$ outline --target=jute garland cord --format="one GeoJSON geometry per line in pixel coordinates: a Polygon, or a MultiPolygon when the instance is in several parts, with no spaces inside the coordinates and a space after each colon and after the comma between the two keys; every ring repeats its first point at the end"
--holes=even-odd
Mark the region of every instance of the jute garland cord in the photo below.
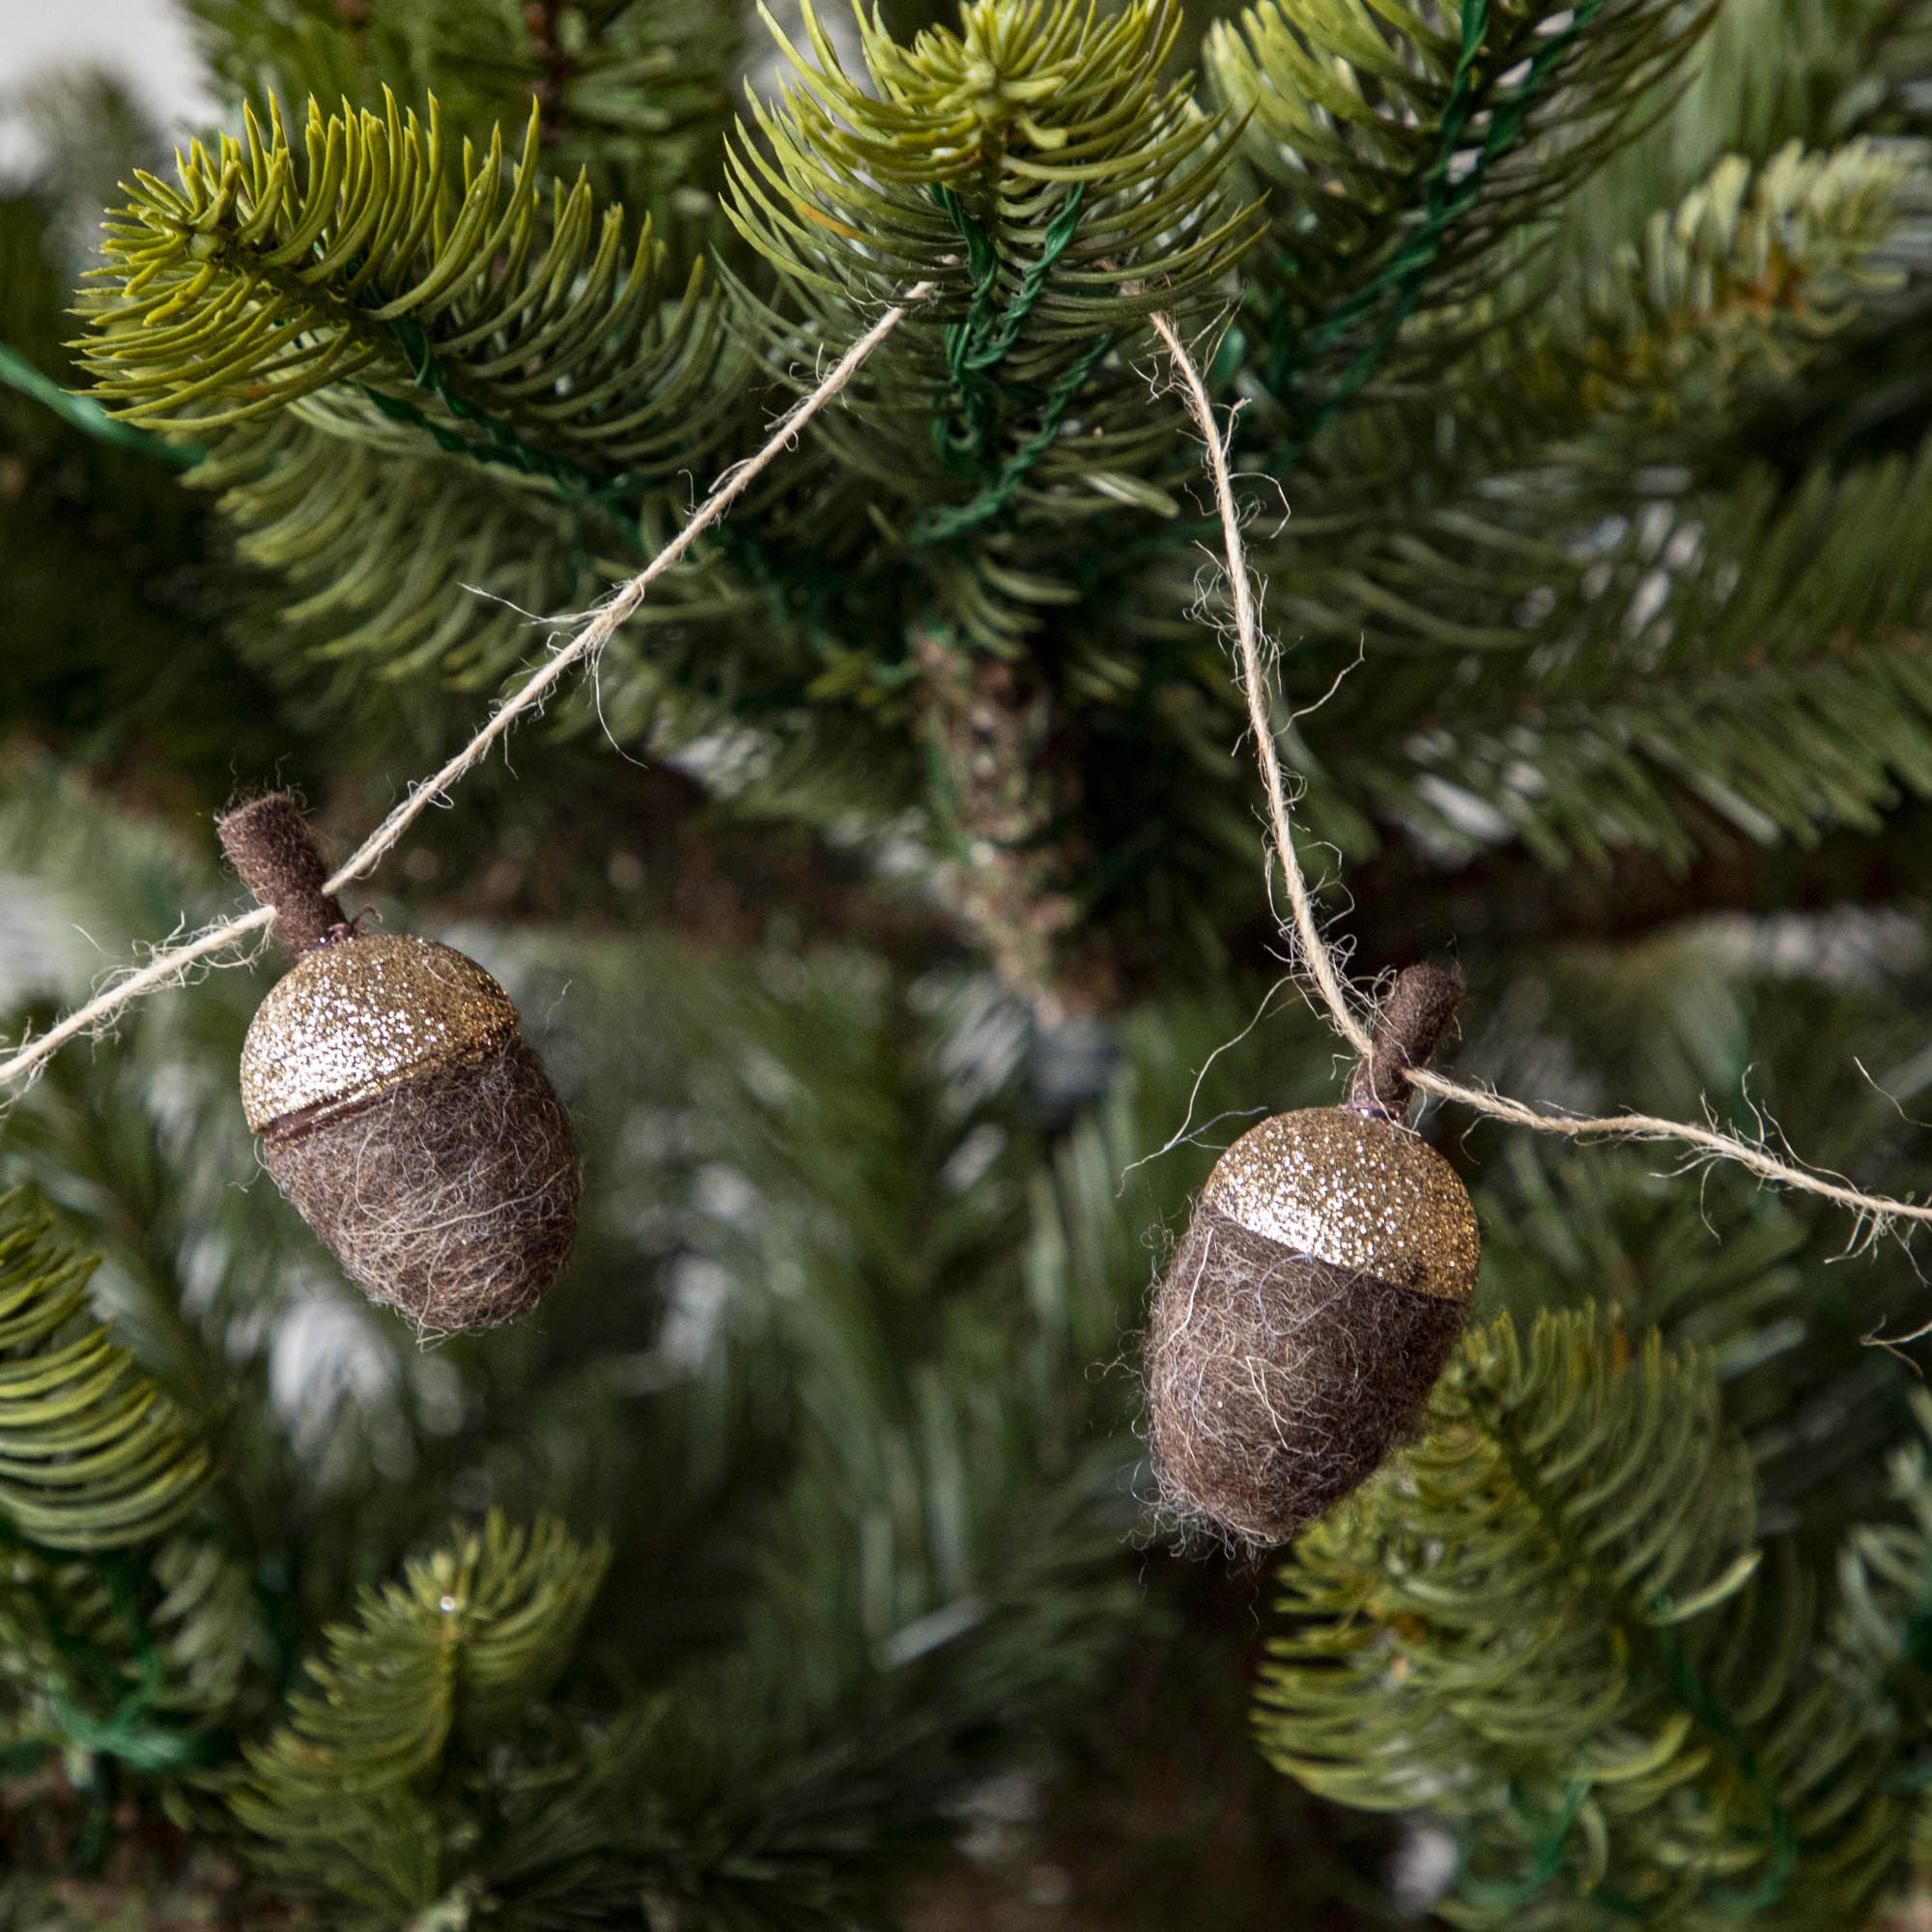
{"type": "MultiPolygon", "coordinates": [[[[1170,315],[1158,311],[1149,318],[1167,350],[1200,433],[1221,526],[1242,688],[1266,800],[1271,843],[1282,871],[1293,920],[1283,929],[1333,1025],[1364,1062],[1374,1057],[1374,1041],[1323,934],[1293,843],[1290,790],[1279,757],[1271,714],[1274,688],[1223,436],[1203,378],[1170,315]]],[[[323,888],[330,895],[372,871],[424,811],[476,765],[522,716],[539,706],[567,672],[595,659],[659,577],[675,565],[785,447],[807,421],[840,392],[882,341],[936,285],[922,281],[854,342],[828,375],[781,419],[757,453],[723,473],[684,527],[644,568],[623,584],[435,774],[415,783],[323,888]]],[[[1511,1124],[1576,1139],[1597,1137],[1674,1142],[1690,1151],[1691,1160],[1729,1160],[1777,1185],[1818,1196],[1854,1211],[1868,1241],[1900,1222],[1932,1222],[1932,1205],[1869,1193],[1778,1157],[1731,1132],[1639,1113],[1586,1117],[1556,1113],[1418,1067],[1406,1074],[1414,1088],[1511,1124]]],[[[211,927],[184,944],[162,950],[39,1037],[23,1042],[0,1062],[0,1087],[31,1077],[71,1039],[98,1032],[135,1000],[181,980],[189,968],[238,966],[254,955],[240,945],[268,931],[274,914],[266,906],[211,927]]]]}
{"type": "MultiPolygon", "coordinates": [[[[855,341],[829,374],[781,418],[758,452],[724,471],[681,531],[641,571],[632,578],[487,721],[472,738],[430,778],[417,782],[322,889],[331,895],[373,870],[419,815],[481,760],[518,719],[540,703],[566,672],[596,658],[614,632],[638,609],[652,582],[680,560],[700,535],[723,518],[739,496],[784,449],[807,421],[845,387],[862,365],[914,305],[932,292],[935,284],[922,281],[855,341]]],[[[223,958],[216,956],[270,927],[275,914],[266,905],[220,923],[183,945],[163,951],[0,1063],[0,1086],[30,1076],[71,1039],[98,1031],[133,1001],[173,983],[197,962],[219,968],[246,963],[253,952],[223,958]]]]}
{"type": "MultiPolygon", "coordinates": [[[[1206,448],[1206,460],[1221,523],[1242,689],[1266,798],[1271,841],[1282,870],[1293,921],[1284,931],[1337,1031],[1367,1061],[1374,1046],[1323,935],[1293,843],[1289,791],[1277,753],[1270,706],[1276,691],[1265,665],[1266,648],[1223,437],[1201,373],[1170,316],[1157,311],[1149,320],[1167,349],[1206,448]]],[[[1676,1142],[1692,1151],[1692,1161],[1728,1160],[1778,1185],[1817,1195],[1853,1210],[1861,1219],[1863,1242],[1876,1238],[1898,1221],[1932,1222],[1932,1206],[1865,1192],[1776,1156],[1730,1132],[1639,1113],[1588,1117],[1558,1114],[1417,1067],[1406,1074],[1414,1088],[1512,1124],[1572,1138],[1597,1137],[1676,1142]]]]}

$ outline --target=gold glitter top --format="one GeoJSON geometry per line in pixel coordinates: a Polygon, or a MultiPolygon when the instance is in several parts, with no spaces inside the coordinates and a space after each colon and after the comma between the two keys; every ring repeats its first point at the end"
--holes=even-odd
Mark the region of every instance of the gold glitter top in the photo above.
{"type": "Polygon", "coordinates": [[[1480,1252],[1477,1226],[1467,1192],[1448,1163],[1407,1127],[1358,1116],[1339,1107],[1321,1107],[1271,1117],[1243,1135],[1219,1158],[1201,1199],[1247,1230],[1325,1262],[1447,1299],[1467,1300],[1476,1283],[1480,1252]]]}
{"type": "Polygon", "coordinates": [[[303,955],[265,997],[245,1036],[241,1062],[241,1088],[249,1126],[255,1131],[298,1110],[369,1095],[428,1068],[481,1062],[504,1048],[517,1035],[518,1011],[499,984],[475,962],[449,947],[405,934],[377,934],[324,945],[303,955]]]}

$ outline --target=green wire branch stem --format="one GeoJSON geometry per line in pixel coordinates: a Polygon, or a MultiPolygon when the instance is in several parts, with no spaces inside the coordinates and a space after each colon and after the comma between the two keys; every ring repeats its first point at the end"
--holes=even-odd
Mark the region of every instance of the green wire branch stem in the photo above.
{"type": "MultiPolygon", "coordinates": [[[[1371,1056],[1370,1011],[1365,1019],[1326,940],[1294,845],[1289,785],[1284,777],[1272,719],[1278,696],[1265,660],[1276,647],[1264,635],[1233,486],[1228,448],[1199,366],[1181,339],[1172,315],[1156,311],[1149,320],[1168,351],[1191,413],[1205,440],[1205,459],[1220,522],[1242,691],[1264,791],[1274,856],[1281,866],[1293,920],[1281,927],[1338,1032],[1364,1060],[1371,1056]]],[[[1861,1191],[1721,1129],[1637,1113],[1590,1118],[1553,1113],[1493,1091],[1455,1081],[1426,1069],[1412,1069],[1409,1081],[1423,1092],[1510,1124],[1565,1137],[1675,1142],[1690,1150],[1690,1164],[1731,1161],[1774,1184],[1821,1197],[1853,1211],[1859,1220],[1849,1249],[1861,1248],[1903,1222],[1932,1223],[1932,1205],[1861,1191]]]]}
{"type": "Polygon", "coordinates": [[[964,428],[936,413],[931,424],[932,446],[949,469],[982,479],[982,489],[965,503],[936,510],[916,524],[909,539],[918,546],[951,542],[1004,512],[1041,455],[1055,443],[1071,402],[1114,342],[1114,330],[1102,330],[1061,375],[1045,399],[1038,426],[1001,466],[991,466],[989,449],[997,413],[996,389],[990,374],[1009,354],[1045,289],[1052,270],[1077,232],[1087,183],[1077,180],[1044,232],[1040,254],[1024,271],[1003,314],[993,312],[1000,264],[991,237],[952,188],[936,184],[928,190],[966,244],[976,288],[965,319],[944,330],[952,394],[958,398],[964,428]]]}
{"type": "MultiPolygon", "coordinates": [[[[1645,1627],[1669,1684],[1685,1708],[1729,1750],[1744,1781],[1766,1808],[1763,1834],[1772,1854],[1767,1870],[1750,1890],[1712,1892],[1706,1901],[1720,1917],[1746,1918],[1779,1902],[1788,1887],[1801,1851],[1797,1830],[1773,1782],[1733,1719],[1714,1696],[1670,1624],[1675,1608],[1667,1593],[1658,1592],[1650,1606],[1654,1620],[1645,1627]]],[[[1465,1894],[1481,1904],[1520,1909],[1532,1903],[1559,1874],[1568,1843],[1593,1787],[1591,1777],[1572,1777],[1552,1821],[1533,1841],[1531,1868],[1520,1880],[1509,1883],[1463,1882],[1465,1894]]],[[[1598,1885],[1586,1895],[1620,1917],[1640,1919],[1645,1916],[1641,1905],[1598,1885]]],[[[1510,1800],[1519,1816],[1535,1829],[1535,1821],[1512,1783],[1510,1800]]]]}
{"type": "Polygon", "coordinates": [[[1037,461],[1058,439],[1069,406],[1114,342],[1113,331],[1102,331],[1061,376],[1047,398],[1038,428],[1019,445],[987,486],[966,503],[935,511],[913,527],[910,540],[919,545],[950,542],[1002,513],[1009,506],[1037,461]]]}
{"type": "MultiPolygon", "coordinates": [[[[153,1710],[162,1684],[163,1662],[153,1628],[137,1603],[129,1564],[118,1554],[101,1560],[99,1568],[114,1608],[134,1643],[138,1681],[129,1687],[120,1671],[61,1623],[59,1608],[37,1587],[55,1646],[106,1689],[123,1690],[109,1715],[98,1718],[64,1692],[56,1691],[51,1703],[66,1743],[93,1753],[120,1758],[135,1771],[153,1774],[176,1769],[202,1756],[211,1745],[209,1735],[153,1720],[153,1710]]],[[[35,1550],[37,1554],[58,1557],[56,1552],[35,1550]]]]}
{"type": "MultiPolygon", "coordinates": [[[[785,449],[808,421],[845,388],[859,369],[913,307],[933,292],[933,282],[918,283],[849,347],[834,368],[782,416],[758,451],[723,471],[682,530],[640,571],[622,584],[513,695],[497,707],[469,742],[429,778],[416,782],[327,882],[324,891],[332,894],[374,869],[422,813],[477,764],[523,715],[538,706],[565,674],[582,664],[593,666],[613,633],[640,606],[651,583],[670,569],[785,449]]],[[[219,923],[183,945],[162,951],[38,1037],[21,1042],[0,1065],[0,1087],[32,1075],[71,1039],[95,1032],[138,998],[179,981],[185,971],[198,964],[213,968],[246,964],[260,949],[235,952],[241,942],[267,933],[273,917],[271,908],[262,907],[219,923]]]]}
{"type": "Polygon", "coordinates": [[[624,526],[633,518],[639,494],[639,480],[627,471],[603,482],[587,467],[532,446],[508,422],[467,400],[452,384],[420,324],[410,315],[392,317],[386,326],[408,359],[415,385],[436,397],[456,421],[476,423],[488,440],[479,443],[403,400],[358,381],[355,386],[382,414],[425,433],[442,452],[474,462],[501,463],[550,483],[564,499],[590,502],[624,526]]]}
{"type": "MultiPolygon", "coordinates": [[[[1531,56],[1521,81],[1494,108],[1491,123],[1462,180],[1452,185],[1449,175],[1476,107],[1476,71],[1489,22],[1489,0],[1466,0],[1462,14],[1460,53],[1440,118],[1435,155],[1423,176],[1424,219],[1417,231],[1381,271],[1307,332],[1307,348],[1318,354],[1337,344],[1389,295],[1388,312],[1291,443],[1288,460],[1296,463],[1321,433],[1372,379],[1419,304],[1426,281],[1455,223],[1478,202],[1490,164],[1513,147],[1523,130],[1532,102],[1551,73],[1604,6],[1605,0],[1581,0],[1569,22],[1531,56]]],[[[1287,341],[1279,345],[1270,380],[1277,387],[1286,381],[1287,341]]]]}
{"type": "Polygon", "coordinates": [[[198,446],[187,442],[171,443],[154,433],[117,419],[92,397],[69,391],[10,345],[0,341],[0,383],[43,404],[71,427],[102,441],[125,447],[182,469],[201,462],[206,452],[198,446]]]}

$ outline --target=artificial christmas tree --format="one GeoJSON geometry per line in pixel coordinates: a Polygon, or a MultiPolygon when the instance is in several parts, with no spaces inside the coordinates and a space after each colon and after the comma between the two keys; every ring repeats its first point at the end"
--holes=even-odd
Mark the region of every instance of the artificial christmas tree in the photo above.
{"type": "Polygon", "coordinates": [[[584,1179],[576,1256],[522,1322],[433,1347],[358,1295],[262,1175],[233,1082],[262,977],[215,970],[17,1069],[0,1136],[0,1666],[5,1914],[36,1927],[169,1913],[250,1925],[738,1926],[1066,1922],[1857,1924],[1903,1905],[1923,1868],[1925,1485],[1913,1378],[1924,1292],[1907,1254],[1825,1200],[1438,1108],[1418,1127],[1472,1192],[1484,1248],[1471,1325],[1407,1446],[1270,1568],[1156,1553],[1136,1337],[1217,1153],[1260,1117],[1340,1100],[1333,1036],[1279,993],[1246,696],[1293,779],[1298,859],[1357,978],[1452,950],[1470,987],[1455,1071],[1548,1107],[1715,1119],[1897,1198],[1927,1192],[1926,683],[1928,24],[1912,6],[1269,2],[1236,17],[1012,0],[766,26],[679,0],[456,7],[420,0],[199,0],[193,14],[229,119],[170,161],[104,84],[45,90],[42,172],[0,202],[1,1003],[14,1039],[43,1032],[128,947],[235,912],[211,824],[238,797],[298,784],[335,852],[406,802],[369,891],[389,924],[450,944],[503,988],[571,1111],[584,1179]],[[1220,416],[1278,658],[1229,661],[1223,532],[1173,344],[1192,351],[1220,416]],[[605,594],[678,546],[488,759],[413,794],[605,594]],[[1174,1750],[1207,1817],[1176,1878],[1140,1843],[1174,1750]],[[942,1855],[996,1815],[1028,1850],[1009,1895],[942,1855]],[[696,502],[802,397],[816,401],[724,507],[696,502]],[[1271,1659],[1242,1656],[1258,1589],[1280,1589],[1271,1659]],[[1256,1798],[1238,1713],[1250,1687],[1273,1786],[1256,1798]],[[988,1796],[1000,1776],[1047,1795],[1036,1825],[988,1796]]]}

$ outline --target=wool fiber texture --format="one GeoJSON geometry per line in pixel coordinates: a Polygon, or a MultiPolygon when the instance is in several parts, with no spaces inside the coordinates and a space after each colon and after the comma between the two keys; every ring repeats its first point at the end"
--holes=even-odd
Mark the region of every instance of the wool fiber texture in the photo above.
{"type": "Polygon", "coordinates": [[[225,853],[258,900],[275,909],[274,937],[293,960],[314,948],[346,920],[339,900],[326,891],[327,870],[298,807],[289,793],[270,793],[221,816],[216,826],[225,853]]]}
{"type": "Polygon", "coordinates": [[[537,1055],[519,1039],[486,1061],[425,1071],[372,1095],[272,1124],[265,1134],[263,1159],[275,1182],[352,1277],[373,1296],[399,1309],[429,1332],[495,1327],[526,1312],[559,1274],[573,1246],[582,1183],[575,1140],[565,1110],[537,1055]]]}
{"type": "Polygon", "coordinates": [[[1282,1544],[1357,1486],[1412,1434],[1421,1408],[1463,1331],[1467,1307],[1463,1300],[1420,1292],[1300,1254],[1204,1205],[1198,1210],[1157,1292],[1147,1350],[1155,1473],[1163,1508],[1186,1523],[1211,1522],[1230,1537],[1259,1545],[1282,1544]]]}
{"type": "Polygon", "coordinates": [[[1453,1019],[1465,990],[1459,973],[1422,964],[1402,971],[1377,1021],[1373,1054],[1358,1065],[1351,1082],[1347,1105],[1354,1111],[1399,1121],[1405,1118],[1413,1091],[1406,1076],[1410,1069],[1425,1065],[1453,1019]]]}

